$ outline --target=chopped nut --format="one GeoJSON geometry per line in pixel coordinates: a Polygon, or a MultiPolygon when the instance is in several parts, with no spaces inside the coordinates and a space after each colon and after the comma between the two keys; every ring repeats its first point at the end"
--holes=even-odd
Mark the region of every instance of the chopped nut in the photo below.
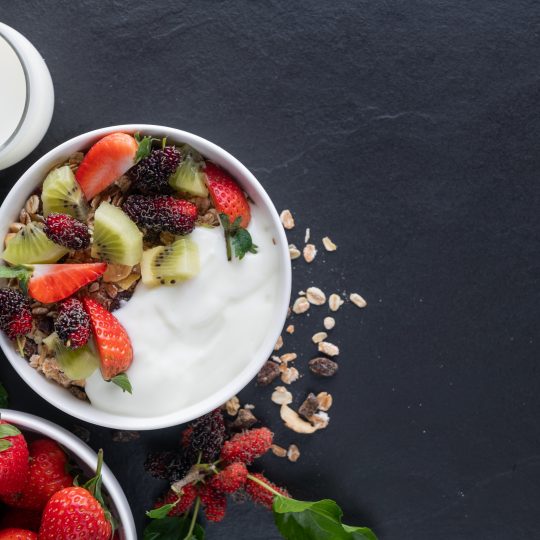
{"type": "Polygon", "coordinates": [[[367,306],[367,303],[364,298],[360,295],[356,293],[352,293],[349,298],[350,298],[350,301],[360,308],[363,308],[367,306]]]}
{"type": "Polygon", "coordinates": [[[304,420],[292,409],[287,405],[282,405],[280,409],[280,415],[282,419],[285,423],[285,426],[294,431],[298,433],[310,434],[315,432],[318,428],[304,420]]]}
{"type": "Polygon", "coordinates": [[[108,263],[107,268],[102,277],[104,282],[118,282],[130,275],[132,270],[132,266],[123,265],[119,264],[108,263]]]}
{"type": "Polygon", "coordinates": [[[248,429],[258,422],[258,420],[253,414],[250,409],[246,406],[240,409],[236,418],[230,425],[231,429],[240,430],[248,429]]]}
{"type": "Polygon", "coordinates": [[[323,305],[326,301],[326,296],[322,290],[316,287],[309,287],[306,292],[306,296],[308,301],[312,304],[317,305],[323,305]]]}
{"type": "Polygon", "coordinates": [[[295,326],[293,325],[288,325],[286,329],[286,332],[290,334],[293,334],[295,330],[295,326]]]}
{"type": "Polygon", "coordinates": [[[283,386],[278,386],[272,394],[271,399],[274,403],[281,405],[287,405],[292,403],[293,399],[292,394],[283,386]]]}
{"type": "Polygon", "coordinates": [[[240,408],[240,402],[238,396],[234,396],[228,400],[225,404],[225,408],[227,412],[230,416],[235,416],[238,412],[240,408]]]}
{"type": "Polygon", "coordinates": [[[293,367],[288,367],[282,372],[281,376],[281,380],[286,384],[290,384],[296,381],[299,377],[299,373],[297,369],[293,367]]]}
{"type": "Polygon", "coordinates": [[[32,195],[27,201],[25,205],[25,209],[28,214],[35,214],[38,212],[39,208],[40,200],[38,196],[36,195],[32,195]]]}
{"type": "Polygon", "coordinates": [[[339,355],[339,348],[335,345],[331,343],[322,341],[318,344],[318,348],[319,352],[322,352],[327,355],[333,357],[339,355]]]}
{"type": "Polygon", "coordinates": [[[312,244],[306,244],[303,250],[303,254],[304,258],[307,263],[311,263],[314,259],[317,253],[317,251],[316,247],[312,244]]]}
{"type": "Polygon", "coordinates": [[[310,307],[310,303],[308,301],[305,297],[300,297],[295,300],[295,301],[292,309],[294,313],[299,314],[306,312],[310,307]]]}
{"type": "Polygon", "coordinates": [[[324,377],[330,377],[334,375],[338,370],[338,364],[332,360],[328,358],[322,357],[317,357],[312,359],[308,362],[308,366],[311,371],[316,375],[324,377]]]}
{"type": "Polygon", "coordinates": [[[310,236],[310,228],[306,228],[304,240],[304,244],[305,243],[309,242],[310,236]]]}
{"type": "Polygon", "coordinates": [[[282,336],[279,336],[277,341],[274,347],[275,352],[283,347],[283,341],[282,336]]]}
{"type": "Polygon", "coordinates": [[[316,396],[312,393],[310,393],[300,407],[298,411],[299,414],[309,420],[317,411],[319,408],[319,402],[316,396]]]}
{"type": "Polygon", "coordinates": [[[334,293],[330,295],[329,300],[329,306],[331,311],[337,311],[341,306],[344,302],[338,294],[334,293]]]}
{"type": "Polygon", "coordinates": [[[278,457],[282,458],[287,456],[287,451],[286,449],[275,444],[272,444],[270,448],[271,448],[272,453],[278,457]]]}
{"type": "Polygon", "coordinates": [[[289,247],[289,251],[290,259],[293,260],[297,259],[301,256],[301,252],[300,251],[294,244],[290,244],[289,247]]]}
{"type": "Polygon", "coordinates": [[[317,399],[319,404],[318,408],[322,411],[328,411],[331,407],[333,403],[333,400],[332,395],[326,392],[321,392],[317,395],[317,399]]]}
{"type": "Polygon", "coordinates": [[[325,329],[327,330],[331,330],[335,325],[335,319],[332,317],[325,317],[323,323],[325,329]]]}
{"type": "Polygon", "coordinates": [[[297,359],[297,354],[295,353],[285,353],[287,354],[283,354],[280,358],[280,361],[285,364],[286,364],[297,359]]]}
{"type": "Polygon", "coordinates": [[[289,230],[294,228],[295,224],[294,219],[290,211],[291,210],[286,209],[281,212],[280,217],[282,223],[284,227],[284,228],[289,230]]]}
{"type": "Polygon", "coordinates": [[[327,413],[325,412],[318,412],[312,416],[310,420],[316,428],[317,429],[323,429],[327,427],[330,419],[327,413]]]}
{"type": "Polygon", "coordinates": [[[269,360],[264,365],[259,372],[257,376],[257,384],[261,386],[265,386],[269,384],[275,380],[279,376],[280,372],[279,367],[276,363],[269,360]]]}
{"type": "Polygon", "coordinates": [[[322,240],[323,245],[326,250],[332,252],[330,251],[334,251],[337,249],[337,245],[333,243],[331,239],[328,237],[324,237],[322,240]]]}
{"type": "Polygon", "coordinates": [[[312,336],[312,341],[317,344],[323,341],[328,337],[328,334],[325,332],[318,332],[312,336]]]}
{"type": "Polygon", "coordinates": [[[288,449],[287,452],[287,457],[291,462],[295,462],[299,459],[300,455],[300,452],[297,446],[293,444],[291,444],[288,449]]]}

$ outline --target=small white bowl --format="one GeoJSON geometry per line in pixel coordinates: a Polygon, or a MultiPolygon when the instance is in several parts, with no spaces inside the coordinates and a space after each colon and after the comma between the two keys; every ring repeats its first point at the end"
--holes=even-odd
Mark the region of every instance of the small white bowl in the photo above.
{"type": "MultiPolygon", "coordinates": [[[[42,418],[22,412],[6,409],[0,409],[0,415],[2,419],[16,426],[24,432],[33,432],[56,441],[67,451],[69,455],[82,469],[85,473],[91,475],[95,473],[97,462],[97,454],[87,445],[74,435],[63,428],[42,418]]],[[[103,487],[111,504],[110,510],[121,525],[119,531],[121,540],[137,540],[137,535],[132,513],[130,507],[123,490],[108,466],[104,464],[102,470],[103,487]]]]}
{"type": "Polygon", "coordinates": [[[168,414],[152,417],[138,417],[108,413],[74,397],[67,390],[48,380],[29,365],[27,361],[18,355],[9,339],[0,331],[0,346],[11,364],[28,385],[47,401],[63,411],[89,423],[117,429],[136,430],[148,430],[173,426],[193,420],[220,406],[246,386],[254,377],[271,354],[284,325],[289,304],[291,289],[291,266],[287,240],[277,212],[271,200],[261,185],[247,168],[229,153],[207,140],[187,132],[164,126],[137,124],[130,124],[104,128],[80,135],[54,148],[30,167],[15,184],[0,208],[0,239],[4,238],[11,223],[17,220],[17,216],[34,189],[42,183],[48,171],[76,151],[85,150],[106,134],[117,131],[132,133],[139,132],[157,137],[165,136],[171,141],[188,143],[203,155],[229,171],[239,182],[254,203],[265,210],[271,221],[279,255],[280,290],[276,302],[272,324],[268,328],[265,338],[243,370],[231,380],[224,381],[221,390],[196,404],[168,414]]]}

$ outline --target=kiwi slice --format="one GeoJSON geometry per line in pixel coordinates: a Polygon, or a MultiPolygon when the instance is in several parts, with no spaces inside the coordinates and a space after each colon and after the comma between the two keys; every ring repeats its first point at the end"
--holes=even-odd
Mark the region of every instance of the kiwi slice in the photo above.
{"type": "Polygon", "coordinates": [[[134,222],[119,208],[104,201],[95,212],[94,223],[93,242],[91,252],[92,257],[112,263],[133,266],[140,262],[143,251],[143,235],[134,222]]]}
{"type": "Polygon", "coordinates": [[[61,370],[72,380],[83,380],[89,377],[100,366],[100,361],[96,353],[88,344],[76,349],[71,349],[63,345],[61,341],[56,333],[53,333],[43,340],[49,350],[54,353],[61,370]]]}
{"type": "Polygon", "coordinates": [[[88,211],[88,207],[82,191],[70,167],[66,165],[53,170],[48,174],[43,184],[42,193],[43,212],[46,217],[52,212],[68,214],[79,220],[85,221],[88,211]]]}
{"type": "Polygon", "coordinates": [[[66,254],[69,250],[55,243],[48,238],[43,231],[42,225],[31,221],[17,232],[16,236],[10,239],[2,255],[3,259],[12,264],[54,263],[66,254]]]}
{"type": "Polygon", "coordinates": [[[197,275],[200,269],[200,264],[198,248],[197,244],[187,238],[180,238],[170,245],[165,247],[161,246],[145,251],[141,263],[141,275],[143,283],[149,286],[164,285],[168,285],[187,280],[197,275]]]}
{"type": "Polygon", "coordinates": [[[174,189],[194,196],[203,197],[208,197],[208,190],[205,181],[205,176],[202,170],[203,163],[195,161],[192,156],[188,154],[184,158],[181,164],[169,179],[169,185],[174,189]]]}

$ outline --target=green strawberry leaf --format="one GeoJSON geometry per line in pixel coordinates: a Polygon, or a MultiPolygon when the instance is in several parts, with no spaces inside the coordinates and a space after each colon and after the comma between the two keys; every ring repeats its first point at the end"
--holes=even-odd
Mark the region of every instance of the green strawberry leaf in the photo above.
{"type": "MultiPolygon", "coordinates": [[[[145,529],[143,533],[143,540],[186,540],[186,536],[189,532],[191,522],[191,518],[177,517],[165,517],[160,519],[154,519],[145,529]]],[[[204,540],[204,530],[200,525],[196,524],[192,533],[188,540],[204,540]]]]}
{"type": "Polygon", "coordinates": [[[8,394],[5,388],[0,381],[0,408],[7,408],[8,406],[8,394]]]}
{"type": "Polygon", "coordinates": [[[371,530],[366,528],[345,526],[341,521],[343,511],[334,501],[327,499],[315,502],[300,501],[276,495],[274,499],[273,508],[275,522],[282,536],[288,540],[378,540],[371,530]]]}
{"type": "Polygon", "coordinates": [[[250,234],[247,230],[243,228],[239,228],[233,237],[232,240],[235,256],[241,260],[248,252],[256,255],[258,246],[253,243],[252,238],[250,234]]]}
{"type": "Polygon", "coordinates": [[[128,377],[126,373],[121,373],[116,376],[112,378],[110,382],[118,386],[122,389],[123,392],[127,392],[131,394],[132,394],[132,387],[128,377]]]}
{"type": "Polygon", "coordinates": [[[20,434],[21,432],[16,427],[9,424],[0,424],[0,438],[3,438],[11,436],[16,436],[20,434]]]}
{"type": "Polygon", "coordinates": [[[1,439],[0,440],[0,453],[6,450],[12,446],[12,442],[7,440],[1,439]]]}
{"type": "Polygon", "coordinates": [[[159,140],[148,136],[141,137],[140,133],[138,131],[134,136],[138,144],[138,149],[136,153],[135,159],[135,163],[136,163],[148,156],[152,150],[152,142],[159,140]]]}
{"type": "Polygon", "coordinates": [[[180,499],[179,499],[173,503],[166,504],[152,510],[146,512],[147,517],[154,519],[161,519],[166,517],[169,513],[178,503],[180,499]]]}
{"type": "Polygon", "coordinates": [[[12,267],[4,266],[0,266],[0,278],[11,279],[15,278],[19,281],[19,285],[25,294],[27,293],[28,283],[33,271],[23,266],[20,265],[12,267]]]}

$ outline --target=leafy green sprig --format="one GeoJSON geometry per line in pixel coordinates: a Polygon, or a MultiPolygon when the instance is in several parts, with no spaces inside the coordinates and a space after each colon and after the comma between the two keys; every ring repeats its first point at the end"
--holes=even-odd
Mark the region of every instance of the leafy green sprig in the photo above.
{"type": "Polygon", "coordinates": [[[251,235],[248,230],[244,228],[240,224],[243,219],[239,216],[231,223],[228,215],[224,213],[220,213],[219,216],[224,231],[226,246],[227,257],[228,261],[232,261],[233,250],[234,248],[234,256],[241,260],[248,253],[256,254],[258,249],[257,245],[253,243],[251,235]]]}

